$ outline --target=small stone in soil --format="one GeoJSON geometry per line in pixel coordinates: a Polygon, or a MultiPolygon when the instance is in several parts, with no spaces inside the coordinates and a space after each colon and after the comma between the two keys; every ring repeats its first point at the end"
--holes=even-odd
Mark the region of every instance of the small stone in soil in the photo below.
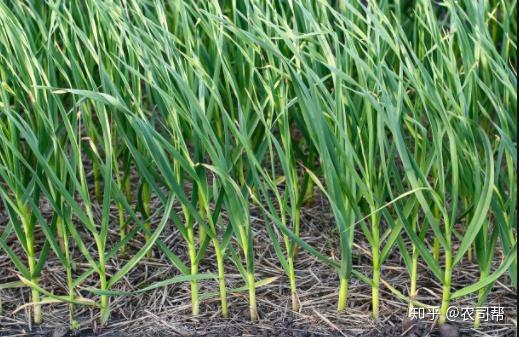
{"type": "Polygon", "coordinates": [[[459,337],[460,335],[458,328],[455,327],[455,326],[447,324],[443,324],[440,329],[440,333],[441,337],[459,337]]]}
{"type": "Polygon", "coordinates": [[[52,337],[63,337],[67,335],[68,331],[68,329],[64,327],[57,327],[59,328],[54,329],[52,333],[52,337]]]}

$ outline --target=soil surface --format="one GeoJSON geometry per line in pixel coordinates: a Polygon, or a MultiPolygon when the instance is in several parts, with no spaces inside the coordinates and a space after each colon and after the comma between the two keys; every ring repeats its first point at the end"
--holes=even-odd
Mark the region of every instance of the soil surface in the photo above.
{"type": "MultiPolygon", "coordinates": [[[[260,322],[252,324],[248,318],[247,293],[230,290],[243,287],[243,279],[234,265],[228,261],[226,268],[226,280],[229,291],[229,319],[220,319],[219,299],[211,294],[218,288],[215,281],[200,281],[200,293],[206,295],[202,301],[200,316],[193,318],[190,314],[190,284],[177,284],[130,296],[110,298],[111,317],[107,326],[102,329],[97,325],[99,318],[97,310],[83,306],[75,306],[75,318],[81,327],[72,334],[68,329],[68,304],[51,304],[42,306],[44,322],[41,326],[31,325],[27,302],[31,291],[25,288],[0,290],[0,300],[3,310],[0,314],[0,336],[44,336],[53,337],[76,336],[157,336],[222,337],[246,336],[299,337],[343,336],[352,337],[415,337],[516,336],[517,312],[517,298],[508,275],[497,280],[486,306],[504,306],[504,319],[499,322],[484,322],[479,330],[471,329],[472,322],[457,321],[441,330],[431,321],[420,322],[407,320],[408,305],[383,285],[381,289],[380,320],[371,319],[371,287],[356,279],[351,279],[348,307],[344,313],[338,314],[336,308],[338,281],[336,272],[318,261],[304,251],[300,251],[296,259],[298,293],[301,310],[292,312],[289,284],[271,244],[260,211],[253,209],[257,280],[272,279],[270,283],[256,289],[260,322]]],[[[329,206],[324,198],[316,196],[312,205],[304,208],[302,215],[302,238],[321,253],[332,258],[339,256],[336,228],[329,206]]],[[[177,276],[178,272],[160,251],[154,250],[153,257],[143,259],[139,265],[114,286],[114,290],[129,292],[161,280],[177,276]]],[[[402,294],[408,294],[409,276],[396,246],[382,268],[382,283],[390,285],[402,294]]],[[[39,283],[48,291],[58,294],[66,293],[66,274],[56,257],[50,255],[39,283]]],[[[419,267],[418,297],[424,304],[435,305],[441,304],[441,286],[422,263],[419,267]]],[[[353,255],[354,269],[369,277],[371,270],[371,249],[363,240],[363,234],[359,231],[356,235],[353,255]]],[[[464,260],[453,276],[453,289],[459,289],[479,280],[479,268],[474,262],[464,260]]],[[[186,245],[172,224],[163,231],[160,238],[174,253],[188,261],[186,245]]],[[[17,280],[15,268],[5,254],[0,254],[0,284],[17,280]]],[[[87,271],[88,265],[78,250],[73,250],[76,277],[87,271]]],[[[216,271],[214,253],[210,250],[202,263],[200,272],[216,271]]],[[[77,289],[82,296],[96,298],[83,289],[90,287],[99,287],[98,281],[92,275],[77,289]]],[[[107,271],[113,274],[126,262],[128,258],[115,257],[108,262],[107,271]]],[[[129,257],[141,247],[143,240],[140,236],[129,242],[127,249],[129,257]]],[[[453,302],[452,306],[473,306],[476,298],[472,295],[453,302]]],[[[6,223],[6,216],[0,209],[0,233],[6,223]]],[[[41,208],[49,219],[52,215],[49,207],[42,203],[41,208]]],[[[118,240],[117,226],[113,224],[112,243],[118,240]]],[[[495,269],[503,255],[496,253],[495,269]]],[[[7,243],[17,250],[14,237],[7,243]]],[[[156,210],[160,210],[158,201],[154,200],[156,210]]],[[[157,212],[154,219],[159,220],[161,215],[157,212]]],[[[115,208],[113,219],[118,219],[115,208]]],[[[92,256],[96,251],[92,243],[92,256]]],[[[20,257],[24,255],[21,251],[16,251],[20,257]]],[[[43,241],[43,235],[39,234],[39,240],[43,241]]],[[[92,238],[85,237],[85,243],[92,238]]]]}
{"type": "MultiPolygon", "coordinates": [[[[288,320],[274,327],[265,328],[260,325],[256,325],[244,323],[238,324],[231,323],[221,327],[216,328],[213,326],[208,325],[202,328],[207,331],[193,334],[178,334],[172,335],[168,333],[164,333],[159,330],[152,333],[144,331],[138,336],[175,336],[198,337],[227,337],[231,336],[270,337],[342,337],[346,336],[359,337],[461,337],[484,336],[518,336],[511,330],[507,332],[501,331],[503,335],[496,331],[494,332],[498,334],[483,334],[473,331],[468,330],[454,324],[446,325],[441,328],[437,328],[431,325],[430,322],[414,321],[405,321],[398,324],[389,323],[377,326],[371,331],[365,333],[355,334],[349,334],[345,331],[313,332],[311,327],[297,326],[290,320],[288,320]]],[[[25,334],[17,334],[18,336],[22,335],[40,337],[99,337],[101,336],[110,337],[128,336],[127,332],[118,332],[109,328],[105,330],[99,329],[82,329],[72,332],[65,328],[43,328],[39,327],[25,334]]],[[[2,336],[8,336],[8,334],[0,334],[2,336]]]]}

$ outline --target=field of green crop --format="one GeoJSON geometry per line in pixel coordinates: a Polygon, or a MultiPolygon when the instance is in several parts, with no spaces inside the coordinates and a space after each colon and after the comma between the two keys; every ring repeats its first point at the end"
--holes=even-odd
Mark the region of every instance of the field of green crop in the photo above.
{"type": "MultiPolygon", "coordinates": [[[[348,317],[360,302],[349,303],[352,286],[362,284],[366,321],[382,322],[389,314],[385,303],[399,303],[402,308],[401,319],[420,308],[438,307],[437,327],[449,322],[448,308],[462,300],[477,309],[502,288],[514,293],[517,285],[517,0],[167,0],[0,0],[0,329],[22,322],[32,329],[53,324],[52,311],[60,309],[71,330],[83,329],[85,308],[97,327],[108,327],[117,320],[112,308],[124,313],[120,303],[159,290],[179,289],[189,294],[179,306],[189,306],[184,315],[221,317],[219,323],[233,316],[269,325],[258,308],[260,302],[278,299],[262,298],[261,287],[283,288],[283,309],[318,319],[320,314],[310,305],[301,305],[301,259],[311,259],[328,273],[326,302],[332,304],[337,317],[348,317]],[[130,280],[155,264],[170,266],[169,271],[136,283],[130,280]],[[398,285],[385,279],[395,264],[400,267],[398,285]],[[311,233],[322,233],[327,249],[311,238],[311,233]],[[236,313],[232,303],[247,302],[247,310],[236,313]],[[258,271],[266,266],[277,271],[264,278],[258,271]],[[420,275],[426,275],[435,287],[423,284],[420,275]],[[58,273],[63,283],[52,283],[58,273]]],[[[477,318],[463,326],[483,329],[486,324],[477,318]]],[[[348,326],[341,324],[342,335],[350,336],[348,326]]],[[[326,318],[324,325],[338,326],[326,318]]]]}

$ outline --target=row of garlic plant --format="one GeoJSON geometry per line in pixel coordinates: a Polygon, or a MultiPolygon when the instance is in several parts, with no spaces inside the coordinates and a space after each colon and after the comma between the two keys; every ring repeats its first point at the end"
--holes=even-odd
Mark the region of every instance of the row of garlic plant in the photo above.
{"type": "Polygon", "coordinates": [[[418,261],[423,260],[443,287],[440,321],[444,322],[450,301],[477,291],[477,305],[483,305],[497,278],[508,270],[516,285],[515,229],[516,175],[516,76],[508,61],[515,65],[514,23],[506,17],[500,25],[490,16],[516,11],[510,1],[446,2],[442,8],[427,0],[405,5],[396,0],[376,3],[288,1],[211,2],[199,4],[126,1],[112,4],[90,0],[83,4],[23,2],[12,7],[2,3],[2,73],[2,200],[10,221],[1,234],[0,246],[21,274],[21,281],[4,286],[31,286],[34,322],[41,322],[40,302],[52,299],[70,303],[71,325],[75,324],[72,305],[98,305],[102,324],[109,319],[109,296],[124,295],[110,288],[154,250],[178,269],[180,275],[147,288],[185,281],[191,283],[192,314],[200,314],[199,280],[214,277],[218,280],[222,315],[228,316],[225,260],[230,258],[242,275],[249,294],[250,318],[257,320],[254,232],[250,209],[261,208],[273,247],[288,278],[293,310],[299,310],[295,267],[299,247],[338,271],[338,311],[346,310],[349,284],[353,276],[372,286],[372,316],[379,317],[382,263],[396,250],[402,257],[411,277],[408,297],[386,284],[395,295],[419,306],[418,261]],[[299,216],[315,185],[328,198],[336,224],[339,262],[323,255],[300,238],[305,229],[299,216]],[[67,272],[67,295],[50,294],[37,283],[49,254],[57,255],[67,272]],[[452,275],[464,258],[475,254],[480,270],[480,281],[452,293],[452,275]],[[364,275],[354,269],[352,256],[357,226],[371,247],[372,275],[364,275]],[[188,246],[186,262],[159,239],[165,225],[174,225],[188,246]],[[127,254],[126,244],[142,233],[145,241],[118,272],[108,278],[106,269],[115,254],[127,254]],[[111,205],[117,206],[120,242],[108,250],[111,205]],[[214,276],[198,272],[209,246],[214,247],[217,269],[214,276]],[[69,253],[75,246],[89,264],[88,270],[77,276],[69,253]],[[27,257],[27,266],[6,241],[11,234],[16,235],[27,257]],[[86,289],[100,298],[85,298],[78,290],[97,273],[97,286],[86,289]],[[54,214],[49,221],[39,210],[42,198],[51,205],[54,214]],[[97,251],[93,256],[81,232],[89,231],[97,251]],[[497,247],[505,256],[497,270],[491,270],[497,247]],[[35,234],[40,230],[46,235],[43,246],[36,244],[35,234]],[[130,183],[131,168],[139,175],[137,187],[130,183]],[[152,213],[151,198],[157,198],[162,206],[152,213]],[[173,208],[174,202],[182,205],[180,215],[173,208]]]}

